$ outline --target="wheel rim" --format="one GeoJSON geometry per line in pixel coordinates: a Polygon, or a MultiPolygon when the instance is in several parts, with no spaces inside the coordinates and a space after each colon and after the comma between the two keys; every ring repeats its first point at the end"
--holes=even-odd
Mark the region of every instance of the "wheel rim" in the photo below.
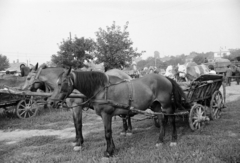
{"type": "Polygon", "coordinates": [[[204,106],[199,105],[195,105],[191,110],[190,115],[190,126],[192,130],[197,130],[201,128],[204,123],[203,119],[205,118],[205,111],[203,107],[204,106]]]}
{"type": "Polygon", "coordinates": [[[223,106],[223,99],[221,94],[218,90],[217,92],[215,92],[212,98],[211,103],[211,107],[210,105],[211,109],[211,119],[219,119],[221,115],[221,110],[223,106]]]}
{"type": "Polygon", "coordinates": [[[20,101],[17,107],[17,113],[18,117],[24,119],[29,118],[35,116],[35,113],[36,115],[38,109],[35,103],[36,102],[32,102],[34,101],[30,99],[28,99],[20,101]]]}

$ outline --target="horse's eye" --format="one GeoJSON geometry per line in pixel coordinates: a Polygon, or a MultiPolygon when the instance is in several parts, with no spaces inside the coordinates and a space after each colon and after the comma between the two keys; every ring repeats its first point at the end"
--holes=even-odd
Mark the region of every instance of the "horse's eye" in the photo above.
{"type": "Polygon", "coordinates": [[[27,80],[30,80],[32,78],[27,78],[27,80]]]}

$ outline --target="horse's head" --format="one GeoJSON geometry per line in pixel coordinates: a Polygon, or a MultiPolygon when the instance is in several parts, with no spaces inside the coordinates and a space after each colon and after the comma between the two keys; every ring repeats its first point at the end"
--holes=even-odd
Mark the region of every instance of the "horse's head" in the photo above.
{"type": "Polygon", "coordinates": [[[48,106],[53,106],[51,105],[62,101],[66,99],[72,92],[74,88],[74,80],[72,75],[71,74],[71,68],[69,69],[60,75],[57,81],[57,86],[54,90],[51,97],[48,98],[48,106]]]}
{"type": "Polygon", "coordinates": [[[38,62],[35,67],[31,70],[27,76],[24,84],[22,88],[22,90],[25,90],[32,86],[33,82],[34,83],[38,69],[38,62]]]}
{"type": "Polygon", "coordinates": [[[179,77],[183,77],[184,78],[186,74],[187,69],[186,66],[187,65],[178,65],[178,67],[179,77]]]}
{"type": "Polygon", "coordinates": [[[45,83],[41,81],[35,81],[35,83],[34,81],[32,85],[31,83],[30,91],[35,92],[39,89],[43,91],[45,91],[46,90],[45,83]]]}
{"type": "Polygon", "coordinates": [[[173,66],[171,65],[169,65],[166,69],[165,76],[167,76],[168,77],[172,75],[173,66]]]}

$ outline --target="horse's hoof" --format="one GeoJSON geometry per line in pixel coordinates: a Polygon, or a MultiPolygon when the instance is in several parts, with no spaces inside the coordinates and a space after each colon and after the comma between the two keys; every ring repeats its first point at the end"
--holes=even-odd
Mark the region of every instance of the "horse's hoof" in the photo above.
{"type": "Polygon", "coordinates": [[[171,142],[170,144],[170,148],[171,147],[177,146],[177,143],[175,142],[171,142]]]}
{"type": "Polygon", "coordinates": [[[158,143],[157,142],[156,147],[162,147],[163,145],[163,143],[158,143]]]}
{"type": "Polygon", "coordinates": [[[112,156],[112,155],[109,154],[109,153],[105,151],[104,153],[104,157],[102,158],[108,158],[112,156]]]}
{"type": "Polygon", "coordinates": [[[126,136],[126,132],[120,132],[121,137],[122,136],[126,136]]]}
{"type": "Polygon", "coordinates": [[[77,152],[77,151],[81,151],[82,146],[81,148],[81,146],[76,146],[72,149],[77,152]]]}
{"type": "Polygon", "coordinates": [[[127,136],[132,136],[132,133],[131,132],[127,132],[126,135],[127,136]]]}

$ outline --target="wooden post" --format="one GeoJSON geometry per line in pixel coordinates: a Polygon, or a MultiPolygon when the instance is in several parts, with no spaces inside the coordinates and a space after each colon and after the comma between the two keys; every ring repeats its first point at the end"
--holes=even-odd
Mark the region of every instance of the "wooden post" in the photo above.
{"type": "Polygon", "coordinates": [[[224,72],[223,75],[223,80],[222,84],[223,90],[223,95],[224,105],[226,102],[226,76],[224,72]]]}

